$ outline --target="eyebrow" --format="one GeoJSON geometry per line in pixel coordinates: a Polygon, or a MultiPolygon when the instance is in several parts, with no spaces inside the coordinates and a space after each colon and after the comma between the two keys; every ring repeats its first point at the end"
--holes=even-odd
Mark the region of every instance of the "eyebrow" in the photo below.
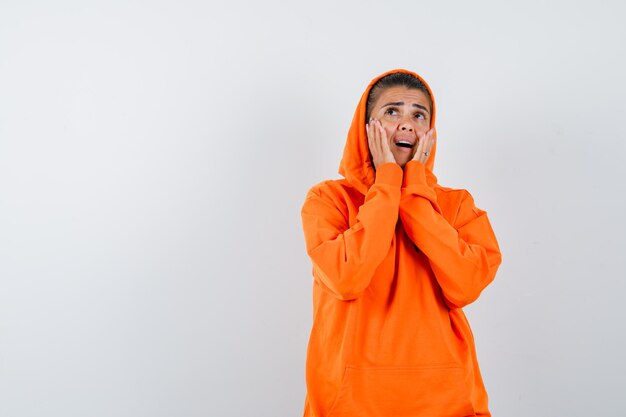
{"type": "MultiPolygon", "coordinates": [[[[402,106],[406,103],[402,102],[392,102],[384,105],[381,107],[396,106],[402,106]]],[[[425,107],[421,105],[415,103],[411,106],[419,108],[425,111],[430,114],[429,110],[425,107]]]]}

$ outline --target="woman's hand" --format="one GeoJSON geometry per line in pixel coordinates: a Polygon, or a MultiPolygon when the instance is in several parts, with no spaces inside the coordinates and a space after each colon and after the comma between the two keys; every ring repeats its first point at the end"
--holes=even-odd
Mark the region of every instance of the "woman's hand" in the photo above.
{"type": "Polygon", "coordinates": [[[418,144],[412,159],[420,162],[421,164],[425,164],[429,157],[431,151],[436,141],[436,133],[435,128],[431,128],[431,129],[421,136],[418,133],[418,144]]]}
{"type": "Polygon", "coordinates": [[[391,151],[389,141],[382,125],[379,120],[370,119],[370,121],[366,126],[366,130],[368,139],[369,149],[372,156],[373,162],[375,169],[386,162],[397,163],[391,151]]]}

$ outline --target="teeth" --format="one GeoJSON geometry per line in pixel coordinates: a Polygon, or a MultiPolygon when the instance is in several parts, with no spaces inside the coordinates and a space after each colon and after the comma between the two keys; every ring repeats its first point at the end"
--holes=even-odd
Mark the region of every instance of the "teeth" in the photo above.
{"type": "Polygon", "coordinates": [[[412,144],[410,142],[402,140],[401,140],[397,142],[396,141],[396,145],[401,147],[412,148],[412,144]]]}

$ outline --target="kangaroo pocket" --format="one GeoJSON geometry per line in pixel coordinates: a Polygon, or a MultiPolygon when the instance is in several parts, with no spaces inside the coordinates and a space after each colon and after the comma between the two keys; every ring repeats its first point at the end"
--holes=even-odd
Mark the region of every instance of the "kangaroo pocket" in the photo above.
{"type": "Polygon", "coordinates": [[[343,379],[338,395],[327,417],[463,417],[475,415],[471,402],[469,389],[465,381],[465,373],[463,368],[453,365],[437,365],[439,366],[400,368],[395,367],[377,368],[365,368],[347,367],[343,379]]]}

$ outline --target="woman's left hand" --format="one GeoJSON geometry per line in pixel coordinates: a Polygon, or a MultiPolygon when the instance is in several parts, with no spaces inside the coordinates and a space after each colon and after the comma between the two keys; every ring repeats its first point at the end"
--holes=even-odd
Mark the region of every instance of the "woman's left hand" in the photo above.
{"type": "Polygon", "coordinates": [[[432,149],[436,141],[436,131],[434,127],[421,136],[418,135],[418,145],[412,158],[412,160],[418,161],[423,164],[425,164],[429,157],[432,149]]]}

